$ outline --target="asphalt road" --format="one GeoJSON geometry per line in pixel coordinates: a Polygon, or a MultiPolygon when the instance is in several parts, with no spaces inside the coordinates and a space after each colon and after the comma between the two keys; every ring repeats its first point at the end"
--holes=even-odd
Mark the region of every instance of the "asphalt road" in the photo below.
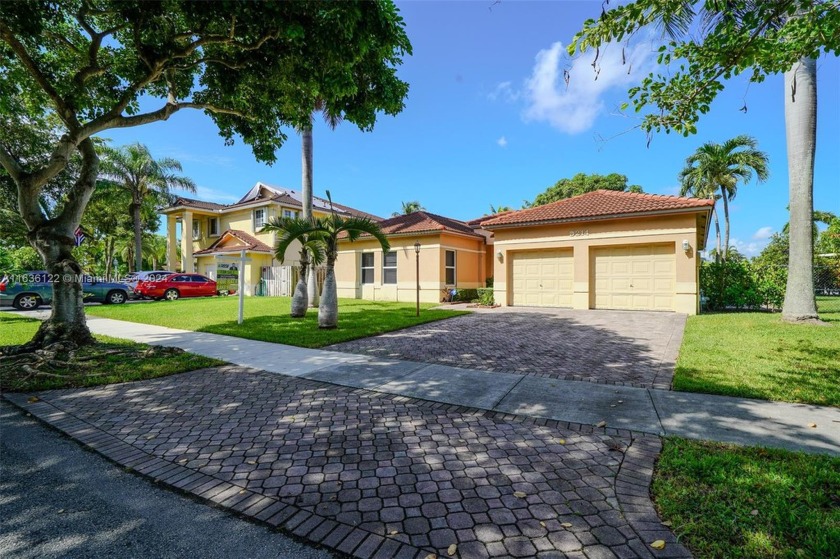
{"type": "Polygon", "coordinates": [[[70,557],[77,558],[109,557],[130,558],[219,558],[328,559],[334,557],[329,552],[308,547],[270,530],[156,486],[152,482],[124,472],[109,462],[29,418],[8,403],[2,402],[0,406],[0,556],[5,559],[70,557]]]}

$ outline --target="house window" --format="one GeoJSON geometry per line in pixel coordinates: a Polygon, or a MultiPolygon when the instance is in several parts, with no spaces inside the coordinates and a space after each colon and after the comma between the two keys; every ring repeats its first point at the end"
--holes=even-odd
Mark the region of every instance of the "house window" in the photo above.
{"type": "Polygon", "coordinates": [[[287,209],[283,211],[283,216],[286,218],[296,218],[298,214],[298,212],[293,210],[289,210],[287,209]]]}
{"type": "Polygon", "coordinates": [[[253,223],[254,231],[257,232],[265,226],[266,209],[255,209],[253,212],[253,223]]]}
{"type": "Polygon", "coordinates": [[[456,252],[448,249],[445,253],[445,285],[456,285],[456,252]]]}
{"type": "Polygon", "coordinates": [[[384,254],[383,265],[383,284],[397,284],[397,252],[389,252],[384,254]]]}
{"type": "Polygon", "coordinates": [[[192,235],[194,240],[200,239],[201,237],[201,231],[200,222],[197,220],[193,220],[192,223],[192,235]]]}
{"type": "Polygon", "coordinates": [[[364,284],[370,284],[374,283],[374,253],[362,253],[361,258],[361,282],[364,284]]]}
{"type": "Polygon", "coordinates": [[[219,236],[218,223],[218,218],[209,218],[208,223],[208,234],[211,236],[219,236]]]}

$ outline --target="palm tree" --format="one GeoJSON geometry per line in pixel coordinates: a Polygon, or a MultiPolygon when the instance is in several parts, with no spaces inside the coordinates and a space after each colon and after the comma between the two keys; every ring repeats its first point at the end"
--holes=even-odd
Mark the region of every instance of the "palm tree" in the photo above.
{"type": "MultiPolygon", "coordinates": [[[[275,249],[276,257],[282,262],[285,252],[293,242],[306,240],[313,254],[321,254],[326,262],[326,277],[319,307],[318,320],[319,328],[330,329],[337,327],[338,317],[338,308],[337,289],[334,268],[338,253],[338,243],[340,238],[353,242],[364,234],[370,235],[378,241],[385,252],[390,251],[390,244],[378,224],[368,218],[351,216],[344,218],[333,211],[330,216],[323,218],[315,218],[311,221],[300,218],[277,218],[269,222],[266,227],[279,233],[275,249]]],[[[326,195],[331,199],[328,190],[326,195]]]]}
{"type": "Polygon", "coordinates": [[[145,145],[135,143],[116,149],[108,147],[103,148],[103,157],[100,163],[100,176],[115,183],[129,193],[131,197],[129,211],[133,220],[134,240],[133,256],[136,270],[142,269],[142,226],[141,211],[145,199],[152,198],[160,204],[169,202],[172,197],[171,190],[176,189],[192,192],[196,191],[195,183],[189,178],[174,173],[182,171],[182,166],[177,160],[167,157],[155,160],[145,145]]]}
{"type": "Polygon", "coordinates": [[[400,212],[395,212],[391,215],[394,217],[401,215],[406,215],[417,212],[421,211],[425,211],[425,209],[420,202],[415,200],[416,201],[401,202],[402,208],[400,212]]]}
{"type": "MultiPolygon", "coordinates": [[[[305,220],[312,220],[313,194],[313,133],[312,118],[310,114],[309,122],[300,128],[302,152],[302,186],[301,190],[302,216],[305,220]]],[[[305,316],[306,306],[301,307],[301,298],[308,307],[318,306],[319,298],[316,273],[310,273],[304,280],[301,293],[296,287],[292,303],[293,317],[300,317],[305,316]]],[[[342,120],[341,114],[330,111],[320,98],[315,104],[315,112],[322,112],[325,121],[331,129],[335,129],[342,120]]],[[[300,254],[301,260],[301,271],[308,270],[309,266],[308,260],[310,252],[302,245],[300,254]],[[307,260],[304,267],[303,260],[307,260]]]]}
{"type": "MultiPolygon", "coordinates": [[[[684,169],[679,176],[681,184],[680,192],[680,196],[689,196],[697,198],[707,198],[715,201],[720,200],[721,196],[717,192],[717,188],[712,184],[710,188],[705,182],[695,183],[695,174],[691,173],[686,174],[684,169]]],[[[712,213],[714,221],[716,233],[716,243],[715,260],[719,262],[721,254],[721,233],[716,203],[712,209],[712,213]]]]}
{"type": "Polygon", "coordinates": [[[767,154],[757,149],[756,139],[745,135],[740,135],[721,144],[710,142],[704,144],[693,154],[687,158],[685,167],[679,174],[683,193],[694,192],[703,197],[710,197],[718,190],[723,203],[725,227],[723,251],[724,260],[728,254],[730,233],[729,202],[735,198],[739,181],[749,182],[755,173],[758,182],[765,182],[769,176],[767,154]]]}
{"type": "Polygon", "coordinates": [[[167,240],[165,236],[153,233],[145,235],[144,250],[144,255],[153,270],[159,270],[162,263],[166,262],[167,252],[167,240]]]}
{"type": "Polygon", "coordinates": [[[508,212],[513,210],[510,206],[502,205],[501,205],[497,207],[491,204],[490,203],[489,209],[490,207],[490,215],[495,215],[504,212],[508,212]]]}

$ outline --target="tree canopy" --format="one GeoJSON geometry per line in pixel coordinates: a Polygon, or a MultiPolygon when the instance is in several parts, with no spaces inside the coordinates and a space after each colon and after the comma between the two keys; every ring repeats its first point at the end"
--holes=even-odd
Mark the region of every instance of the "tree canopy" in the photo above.
{"type": "Polygon", "coordinates": [[[654,110],[644,115],[641,127],[646,131],[673,131],[687,135],[695,133],[699,117],[710,110],[711,103],[724,88],[724,81],[748,71],[751,82],[762,82],[767,76],[787,71],[802,58],[815,58],[824,53],[838,54],[840,50],[840,11],[836,0],[707,0],[700,2],[681,0],[635,0],[603,11],[599,18],[587,20],[567,49],[571,56],[589,49],[596,49],[596,69],[601,48],[621,48],[643,28],[656,28],[673,38],[658,48],[657,62],[664,67],[661,73],[652,73],[643,79],[640,85],[629,90],[631,103],[637,113],[651,106],[654,110]]]}
{"type": "Polygon", "coordinates": [[[644,192],[640,185],[628,185],[628,178],[624,175],[613,173],[607,175],[579,173],[571,178],[563,178],[535,197],[534,201],[525,203],[525,207],[535,207],[601,189],[625,192],[644,192]]]}

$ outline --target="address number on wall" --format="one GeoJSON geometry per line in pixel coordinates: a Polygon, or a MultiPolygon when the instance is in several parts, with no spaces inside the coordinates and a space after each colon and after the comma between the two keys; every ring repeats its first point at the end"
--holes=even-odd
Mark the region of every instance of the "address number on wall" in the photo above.
{"type": "Polygon", "coordinates": [[[570,230],[570,236],[573,237],[584,237],[589,236],[589,230],[587,229],[572,229],[574,230],[570,230]]]}

